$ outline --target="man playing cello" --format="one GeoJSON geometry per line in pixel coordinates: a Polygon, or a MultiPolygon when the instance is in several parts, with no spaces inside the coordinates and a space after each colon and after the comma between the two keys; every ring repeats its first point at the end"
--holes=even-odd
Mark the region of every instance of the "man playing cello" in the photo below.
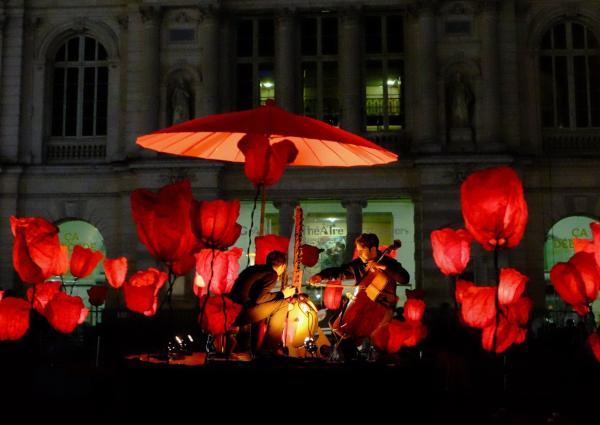
{"type": "Polygon", "coordinates": [[[370,233],[362,233],[355,241],[358,257],[350,262],[339,267],[326,268],[309,279],[309,284],[317,284],[324,280],[354,280],[358,288],[355,296],[342,311],[332,326],[334,331],[343,337],[338,346],[338,350],[345,360],[351,358],[355,352],[357,346],[376,329],[392,319],[397,301],[396,290],[396,284],[407,285],[410,278],[409,274],[399,262],[379,251],[379,240],[376,234],[370,233]]]}

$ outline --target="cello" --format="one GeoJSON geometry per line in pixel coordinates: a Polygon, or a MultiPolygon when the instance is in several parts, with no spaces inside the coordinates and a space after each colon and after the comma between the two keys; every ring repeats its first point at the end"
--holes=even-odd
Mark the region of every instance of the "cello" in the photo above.
{"type": "Polygon", "coordinates": [[[380,295],[385,289],[390,282],[390,278],[381,270],[373,267],[381,261],[386,254],[393,250],[398,249],[401,245],[400,240],[394,240],[394,243],[385,249],[377,260],[369,263],[362,278],[357,283],[354,295],[345,305],[338,316],[334,321],[331,327],[334,332],[343,338],[351,338],[356,340],[360,340],[370,336],[380,325],[390,320],[393,314],[389,307],[377,301],[380,295]]]}

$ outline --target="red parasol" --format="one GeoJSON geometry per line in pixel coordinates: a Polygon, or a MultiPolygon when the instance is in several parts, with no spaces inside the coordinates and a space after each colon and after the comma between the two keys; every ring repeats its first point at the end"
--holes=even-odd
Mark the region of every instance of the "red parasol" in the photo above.
{"type": "Polygon", "coordinates": [[[245,157],[238,147],[238,142],[247,134],[267,135],[271,145],[286,139],[292,141],[298,150],[298,155],[291,164],[295,166],[330,166],[341,167],[368,166],[393,162],[397,160],[397,155],[359,136],[309,117],[289,113],[275,105],[273,101],[267,101],[266,105],[249,110],[212,115],[191,120],[138,137],[136,143],[144,147],[155,151],[214,160],[237,162],[245,162],[245,157]]]}

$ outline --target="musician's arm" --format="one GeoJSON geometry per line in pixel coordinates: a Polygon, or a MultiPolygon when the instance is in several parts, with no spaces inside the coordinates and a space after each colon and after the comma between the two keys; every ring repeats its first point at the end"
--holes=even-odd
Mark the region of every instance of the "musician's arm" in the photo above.
{"type": "Polygon", "coordinates": [[[348,265],[344,265],[340,267],[335,267],[327,268],[318,273],[311,277],[311,282],[314,277],[316,281],[320,280],[331,280],[342,279],[340,280],[350,279],[354,278],[354,274],[352,269],[348,265]]]}
{"type": "Polygon", "coordinates": [[[385,269],[383,271],[392,279],[400,285],[408,285],[410,278],[410,276],[406,269],[404,269],[400,263],[396,261],[384,262],[385,269]]]}

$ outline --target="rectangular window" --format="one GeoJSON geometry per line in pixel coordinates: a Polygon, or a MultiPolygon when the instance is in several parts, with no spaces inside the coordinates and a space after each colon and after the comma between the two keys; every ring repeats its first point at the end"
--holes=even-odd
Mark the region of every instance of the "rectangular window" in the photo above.
{"type": "Polygon", "coordinates": [[[248,63],[242,63],[237,65],[237,71],[236,76],[237,88],[236,92],[237,96],[237,109],[240,110],[251,109],[253,106],[253,73],[252,64],[248,63]]]}
{"type": "Polygon", "coordinates": [[[365,18],[364,40],[366,52],[364,78],[365,92],[365,119],[367,131],[391,131],[403,129],[404,124],[404,98],[402,85],[404,81],[403,46],[404,42],[403,29],[403,17],[399,15],[376,15],[365,18]]]}
{"type": "Polygon", "coordinates": [[[568,85],[567,74],[567,62],[565,56],[557,56],[555,59],[555,87],[557,99],[557,126],[560,128],[567,128],[570,126],[569,105],[568,85]]]}
{"type": "Polygon", "coordinates": [[[52,136],[63,136],[63,124],[64,114],[63,107],[65,104],[65,68],[55,68],[54,71],[53,98],[52,131],[52,136]]]}
{"type": "Polygon", "coordinates": [[[321,120],[335,126],[339,125],[339,101],[337,52],[338,54],[338,18],[330,16],[318,16],[314,17],[303,17],[300,26],[300,50],[302,54],[301,72],[302,76],[302,82],[303,114],[321,120]]]}
{"type": "Polygon", "coordinates": [[[553,83],[552,56],[540,56],[540,93],[542,109],[542,127],[553,127],[555,123],[554,118],[554,96],[553,83]]]}
{"type": "Polygon", "coordinates": [[[589,125],[588,114],[588,81],[586,61],[586,56],[575,56],[573,59],[574,72],[575,104],[576,126],[579,127],[586,127],[589,125]]]}
{"type": "Polygon", "coordinates": [[[65,123],[64,136],[77,136],[77,118],[78,114],[77,111],[78,95],[79,73],[79,68],[67,68],[66,94],[65,111],[65,123]]]}

